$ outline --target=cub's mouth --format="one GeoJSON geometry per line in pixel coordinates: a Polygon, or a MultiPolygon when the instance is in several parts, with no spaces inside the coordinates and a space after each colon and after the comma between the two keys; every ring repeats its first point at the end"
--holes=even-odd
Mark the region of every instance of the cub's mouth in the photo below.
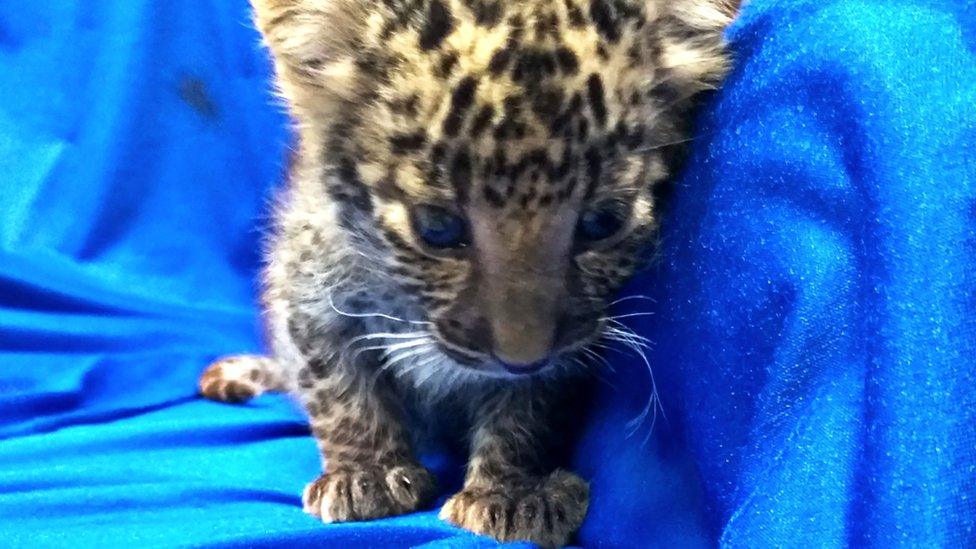
{"type": "Polygon", "coordinates": [[[556,345],[541,357],[526,361],[514,361],[508,360],[489,350],[482,351],[468,348],[435,331],[433,335],[438,349],[446,356],[463,368],[494,377],[515,378],[527,377],[542,374],[565,362],[573,362],[572,358],[602,337],[604,323],[598,316],[586,322],[576,322],[572,327],[559,334],[556,345]]]}

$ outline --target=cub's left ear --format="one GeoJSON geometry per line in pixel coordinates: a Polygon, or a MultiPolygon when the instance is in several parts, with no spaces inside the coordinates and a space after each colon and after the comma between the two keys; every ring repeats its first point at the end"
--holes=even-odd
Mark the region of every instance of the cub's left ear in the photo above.
{"type": "Polygon", "coordinates": [[[670,17],[665,19],[661,31],[662,67],[668,69],[689,97],[700,91],[713,88],[722,80],[729,70],[731,61],[723,33],[738,15],[743,0],[672,0],[666,3],[670,17]]]}
{"type": "Polygon", "coordinates": [[[348,102],[355,101],[364,86],[355,67],[356,45],[365,33],[373,0],[251,0],[254,12],[254,20],[275,60],[278,87],[289,102],[294,114],[302,122],[327,119],[338,109],[344,108],[348,102]]]}

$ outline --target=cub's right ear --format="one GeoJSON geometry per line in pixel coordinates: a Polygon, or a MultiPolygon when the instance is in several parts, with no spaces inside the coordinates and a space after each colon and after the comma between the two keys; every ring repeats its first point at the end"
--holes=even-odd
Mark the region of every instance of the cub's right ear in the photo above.
{"type": "Polygon", "coordinates": [[[296,109],[310,108],[329,99],[350,99],[355,87],[354,55],[358,44],[365,32],[368,14],[366,0],[251,0],[256,25],[274,56],[279,85],[283,94],[296,109]],[[314,101],[308,94],[316,94],[314,101]]]}

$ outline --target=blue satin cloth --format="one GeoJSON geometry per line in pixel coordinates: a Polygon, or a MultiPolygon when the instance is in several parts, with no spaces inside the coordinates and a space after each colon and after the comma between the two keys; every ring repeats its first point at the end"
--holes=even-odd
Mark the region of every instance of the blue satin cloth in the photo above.
{"type": "MultiPolygon", "coordinates": [[[[577,543],[593,547],[976,546],[976,8],[969,0],[753,0],[730,32],[738,62],[726,88],[708,99],[699,117],[688,168],[678,181],[666,214],[660,259],[630,286],[615,312],[648,343],[647,363],[625,350],[608,352],[609,365],[594,383],[569,463],[592,482],[592,506],[577,543]],[[646,415],[651,365],[663,410],[646,415]]],[[[283,396],[265,395],[242,407],[208,402],[195,397],[196,378],[209,360],[221,354],[260,351],[260,328],[255,301],[260,239],[287,154],[287,121],[268,91],[269,63],[248,20],[246,0],[0,2],[0,546],[196,546],[475,547],[495,544],[439,522],[435,510],[380,521],[326,526],[301,513],[300,490],[319,471],[318,455],[301,416],[283,396]]],[[[423,458],[444,479],[457,479],[463,464],[437,454],[423,458]]]]}

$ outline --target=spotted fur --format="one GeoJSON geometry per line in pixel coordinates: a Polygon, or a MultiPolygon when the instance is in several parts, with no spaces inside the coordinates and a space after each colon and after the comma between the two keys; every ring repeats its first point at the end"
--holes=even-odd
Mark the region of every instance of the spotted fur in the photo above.
{"type": "Polygon", "coordinates": [[[213,399],[236,400],[261,393],[263,380],[294,394],[303,403],[323,455],[324,475],[307,487],[303,499],[306,511],[326,521],[362,520],[413,511],[428,504],[436,491],[431,476],[415,461],[414,448],[432,431],[468,442],[471,456],[464,489],[446,503],[440,516],[458,525],[503,540],[529,540],[549,547],[565,544],[586,516],[588,485],[571,473],[553,470],[551,447],[561,438],[553,422],[577,378],[570,363],[603,333],[608,299],[650,255],[658,222],[654,192],[672,173],[674,153],[688,139],[687,114],[697,93],[718,86],[730,65],[722,35],[738,4],[721,0],[253,0],[257,24],[275,58],[278,88],[290,109],[299,135],[297,161],[277,214],[277,227],[267,255],[264,299],[275,359],[258,363],[274,375],[251,375],[218,363],[201,380],[202,392],[213,399]],[[420,204],[447,208],[464,218],[471,242],[466,248],[434,249],[419,236],[412,216],[420,204]],[[622,212],[623,228],[600,242],[581,242],[577,228],[581,215],[608,204],[622,212]],[[509,375],[501,364],[529,365],[543,358],[550,366],[530,375],[509,375]]]}

